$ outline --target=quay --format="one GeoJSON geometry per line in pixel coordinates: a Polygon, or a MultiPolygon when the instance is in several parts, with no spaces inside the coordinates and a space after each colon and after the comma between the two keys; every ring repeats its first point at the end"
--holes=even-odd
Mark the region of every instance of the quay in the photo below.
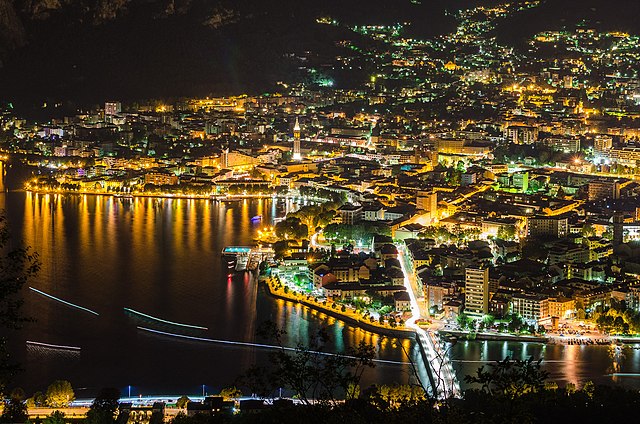
{"type": "Polygon", "coordinates": [[[221,253],[223,257],[234,257],[236,262],[235,267],[235,271],[241,272],[244,271],[257,271],[261,262],[273,259],[275,253],[272,248],[259,246],[255,247],[241,246],[228,246],[223,249],[221,253]]]}

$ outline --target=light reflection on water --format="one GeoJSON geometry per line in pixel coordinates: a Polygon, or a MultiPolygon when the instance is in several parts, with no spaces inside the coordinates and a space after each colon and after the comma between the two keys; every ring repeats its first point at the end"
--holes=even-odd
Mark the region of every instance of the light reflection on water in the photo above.
{"type": "MultiPolygon", "coordinates": [[[[202,200],[141,198],[129,199],[80,195],[71,196],[11,192],[0,196],[0,207],[6,208],[16,239],[22,239],[40,253],[42,268],[32,286],[99,312],[101,317],[86,316],[25,290],[25,312],[38,320],[28,325],[14,344],[27,370],[18,381],[29,391],[40,390],[57,378],[70,379],[76,387],[88,387],[90,392],[107,385],[122,387],[132,384],[149,393],[172,391],[196,393],[204,383],[213,388],[232,384],[240,372],[255,361],[265,362],[267,353],[255,348],[214,346],[195,342],[177,341],[136,331],[135,321],[123,314],[123,308],[128,307],[176,322],[187,322],[209,327],[203,337],[255,342],[257,326],[265,320],[272,320],[287,330],[287,344],[305,343],[323,325],[334,339],[331,348],[340,353],[362,341],[374,344],[382,359],[406,361],[402,345],[415,362],[421,363],[415,346],[407,340],[399,341],[369,333],[301,305],[267,297],[245,273],[228,279],[226,264],[220,261],[220,251],[227,245],[251,245],[253,233],[294,206],[290,202],[277,204],[270,199],[223,203],[202,200]],[[61,355],[42,355],[25,347],[26,339],[55,344],[82,346],[82,354],[70,360],[61,355]],[[263,215],[263,222],[251,222],[254,215],[263,215]]],[[[534,343],[460,341],[452,347],[451,354],[459,376],[473,373],[482,363],[507,357],[545,359],[544,366],[559,383],[593,381],[597,383],[616,383],[640,388],[640,350],[625,347],[618,359],[619,375],[613,376],[614,358],[607,346],[546,346],[534,343]]],[[[411,367],[380,364],[365,376],[365,385],[375,382],[410,382],[411,367]]]]}
{"type": "MultiPolygon", "coordinates": [[[[37,194],[10,192],[0,196],[0,206],[6,207],[15,237],[30,245],[40,254],[42,269],[31,285],[61,298],[99,312],[101,317],[86,317],[58,303],[25,292],[25,312],[38,320],[22,330],[20,340],[13,340],[26,369],[19,382],[27,391],[41,389],[54,379],[67,378],[77,387],[87,387],[89,392],[103,386],[125,387],[131,384],[146,392],[197,391],[204,382],[212,388],[233,384],[239,373],[255,361],[265,362],[267,353],[256,348],[216,346],[195,342],[174,340],[138,332],[135,321],[122,312],[127,307],[175,322],[187,322],[210,328],[201,337],[255,342],[258,324],[271,319],[287,330],[286,344],[305,343],[323,325],[334,339],[330,349],[341,352],[363,340],[376,346],[380,358],[398,361],[407,360],[397,342],[344,324],[334,318],[300,305],[269,298],[246,273],[228,279],[226,263],[221,262],[220,252],[227,245],[251,245],[254,232],[263,225],[271,224],[274,215],[281,216],[295,204],[276,203],[270,199],[222,203],[205,200],[138,198],[133,199],[82,195],[37,194]],[[28,339],[48,343],[82,346],[80,359],[65,361],[57,357],[26,354],[24,340],[28,339]],[[262,222],[251,222],[256,214],[264,217],[262,222]]],[[[409,382],[409,366],[380,364],[365,376],[365,384],[376,382],[409,382]]],[[[407,340],[405,346],[415,360],[420,360],[416,350],[407,340]]]]}
{"type": "Polygon", "coordinates": [[[609,346],[561,345],[545,345],[538,343],[519,343],[503,341],[497,342],[473,341],[462,341],[455,344],[451,350],[451,355],[454,366],[459,376],[474,374],[479,366],[509,357],[519,359],[527,359],[531,357],[535,360],[542,359],[543,368],[550,373],[550,378],[558,382],[561,387],[567,383],[573,383],[579,386],[588,381],[592,381],[598,384],[618,384],[633,388],[640,389],[640,349],[631,346],[615,349],[609,346]],[[616,375],[612,375],[616,369],[620,370],[616,375]]]}

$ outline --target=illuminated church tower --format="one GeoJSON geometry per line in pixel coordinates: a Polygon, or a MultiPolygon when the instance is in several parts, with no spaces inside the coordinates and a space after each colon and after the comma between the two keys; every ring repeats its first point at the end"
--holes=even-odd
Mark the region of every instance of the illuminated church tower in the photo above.
{"type": "Polygon", "coordinates": [[[300,146],[300,133],[301,133],[298,119],[296,116],[296,121],[294,126],[294,130],[293,153],[293,159],[296,160],[300,160],[302,159],[300,146]]]}

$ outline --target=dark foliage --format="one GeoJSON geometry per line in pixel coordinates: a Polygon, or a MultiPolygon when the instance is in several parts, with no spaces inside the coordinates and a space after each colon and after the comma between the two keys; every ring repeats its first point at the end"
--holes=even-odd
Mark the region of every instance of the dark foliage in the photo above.
{"type": "Polygon", "coordinates": [[[270,366],[253,366],[239,380],[240,385],[259,397],[272,397],[281,389],[291,392],[305,405],[310,405],[314,402],[325,405],[336,405],[340,399],[352,397],[352,393],[358,385],[364,370],[374,367],[373,358],[375,354],[373,346],[362,343],[355,348],[349,350],[342,354],[329,353],[326,349],[330,337],[322,329],[313,335],[308,345],[298,344],[294,349],[283,346],[282,337],[285,333],[270,322],[266,322],[260,332],[262,336],[271,341],[275,341],[278,347],[270,356],[270,366]]]}
{"type": "Polygon", "coordinates": [[[118,400],[120,396],[120,392],[114,388],[103,388],[93,402],[87,414],[86,423],[89,424],[111,424],[115,422],[116,413],[118,406],[118,400]]]}
{"type": "MultiPolygon", "coordinates": [[[[6,216],[0,212],[0,328],[3,334],[20,328],[28,319],[22,315],[21,308],[24,302],[20,294],[26,282],[37,273],[40,267],[37,254],[27,247],[18,247],[14,248],[11,244],[11,237],[6,216]]],[[[4,335],[0,339],[0,393],[2,393],[17,371],[19,367],[9,355],[6,345],[6,339],[4,335]]]]}
{"type": "Polygon", "coordinates": [[[2,414],[1,421],[4,423],[22,423],[26,422],[28,417],[26,404],[24,403],[25,397],[23,389],[14,389],[10,395],[8,400],[5,401],[4,409],[2,414]]]}

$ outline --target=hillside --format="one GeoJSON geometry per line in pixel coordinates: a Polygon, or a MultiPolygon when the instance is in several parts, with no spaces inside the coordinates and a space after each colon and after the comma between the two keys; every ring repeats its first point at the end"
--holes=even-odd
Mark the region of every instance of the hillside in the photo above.
{"type": "MultiPolygon", "coordinates": [[[[299,62],[291,58],[302,53],[312,57],[320,63],[329,62],[337,53],[336,41],[357,37],[345,28],[316,24],[316,17],[328,16],[348,24],[377,24],[405,22],[410,24],[408,34],[414,37],[426,37],[447,33],[455,28],[454,17],[444,12],[477,4],[495,4],[496,0],[433,0],[388,2],[381,0],[328,0],[321,2],[306,0],[258,1],[242,0],[0,0],[0,91],[3,99],[35,103],[70,100],[83,104],[102,101],[106,98],[133,99],[265,91],[273,88],[276,81],[297,79],[299,62]]],[[[498,29],[500,39],[516,42],[540,30],[572,25],[586,18],[604,27],[637,31],[638,23],[635,18],[640,10],[640,5],[630,0],[547,0],[541,6],[505,20],[498,29]]]]}

